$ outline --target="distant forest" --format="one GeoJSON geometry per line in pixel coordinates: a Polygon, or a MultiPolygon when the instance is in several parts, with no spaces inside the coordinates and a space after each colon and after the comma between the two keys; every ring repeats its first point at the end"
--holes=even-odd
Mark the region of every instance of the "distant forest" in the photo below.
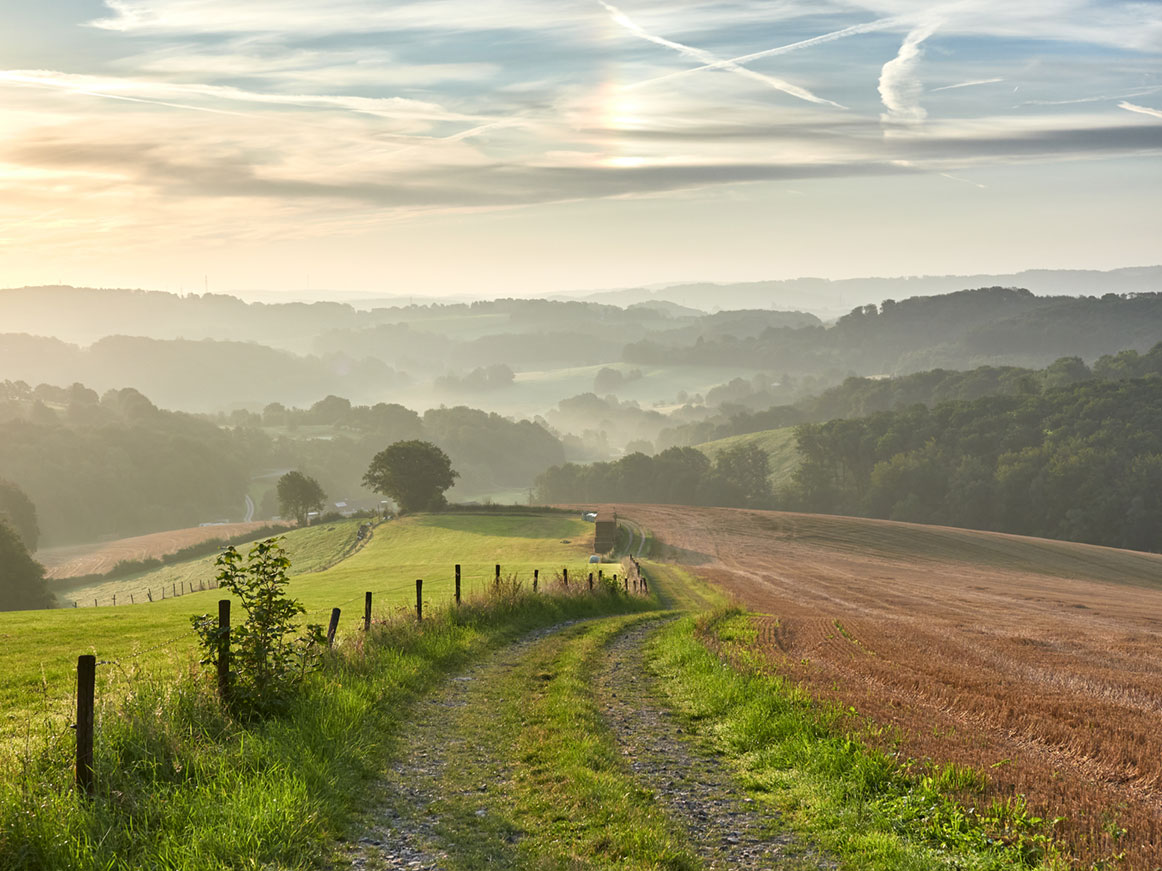
{"type": "Polygon", "coordinates": [[[636,364],[736,365],[744,363],[779,372],[818,372],[836,368],[867,374],[915,372],[935,368],[968,368],[983,364],[1042,366],[1062,356],[1078,356],[1089,359],[1121,349],[1144,350],[1158,341],[1162,314],[1162,294],[1154,293],[1092,297],[1038,297],[1025,290],[996,287],[926,297],[858,307],[829,327],[771,327],[752,337],[728,335],[677,348],[646,339],[625,348],[624,360],[636,364]]]}
{"type": "Polygon", "coordinates": [[[1091,370],[1078,358],[1064,358],[1043,370],[987,369],[961,373],[940,371],[884,380],[856,379],[803,404],[737,417],[712,436],[721,438],[762,422],[782,427],[798,423],[794,436],[803,461],[791,484],[777,492],[759,488],[732,488],[728,470],[747,461],[757,471],[756,446],[738,446],[719,453],[714,463],[692,448],[671,447],[652,457],[637,453],[611,463],[567,464],[549,469],[538,478],[538,496],[547,501],[616,501],[748,506],[867,516],[971,527],[1162,552],[1162,342],[1145,354],[1129,351],[1100,358],[1091,370]],[[890,404],[893,409],[859,417],[851,410],[890,404]],[[805,416],[843,412],[823,423],[801,423],[805,416]]]}
{"type": "Polygon", "coordinates": [[[999,396],[884,412],[864,418],[803,425],[796,434],[803,461],[792,487],[776,501],[783,507],[815,512],[849,514],[978,528],[1145,550],[1162,550],[1162,378],[1156,376],[1123,381],[1090,381],[1031,395],[999,396]]]}
{"type": "Polygon", "coordinates": [[[602,386],[588,382],[597,395],[617,394],[622,401],[713,406],[735,402],[756,410],[804,396],[791,390],[792,382],[836,384],[845,377],[899,375],[939,368],[969,369],[984,365],[1040,368],[1065,355],[1089,360],[1124,349],[1146,350],[1162,338],[1162,295],[1153,292],[1074,297],[1035,296],[1026,290],[994,287],[860,306],[828,326],[813,314],[759,307],[710,313],[659,301],[620,307],[592,302],[508,299],[458,304],[394,305],[361,310],[339,303],[249,304],[228,296],[49,287],[0,290],[0,379],[49,384],[85,383],[100,392],[131,386],[165,408],[203,412],[257,409],[272,401],[305,406],[330,393],[371,405],[386,398],[418,407],[434,389],[453,402],[475,403],[476,394],[487,388],[491,404],[523,416],[546,413],[553,404],[581,393],[568,373],[580,367],[620,366],[642,370],[646,378],[602,386]],[[737,383],[703,384],[711,370],[755,381],[748,389],[737,383]]]}
{"type": "MultiPolygon", "coordinates": [[[[360,483],[372,456],[395,440],[422,438],[438,443],[452,458],[466,492],[525,488],[542,469],[565,460],[561,441],[539,425],[464,407],[433,409],[422,415],[398,405],[353,406],[348,400],[331,396],[302,411],[272,403],[263,415],[240,414],[227,426],[194,415],[162,410],[135,389],[109,391],[101,396],[80,384],[61,388],[0,381],[0,476],[17,484],[34,502],[46,546],[144,533],[242,516],[245,497],[255,477],[303,468],[319,480],[333,499],[369,500],[360,483]],[[299,427],[317,427],[319,437],[297,437],[299,427]]],[[[271,497],[259,509],[259,518],[269,517],[278,510],[271,497]]]]}
{"type": "MultiPolygon", "coordinates": [[[[901,411],[913,406],[1005,396],[1020,401],[1083,385],[1142,377],[1159,371],[1162,294],[1148,292],[1041,298],[1021,289],[990,287],[859,307],[830,325],[811,314],[757,307],[710,313],[656,299],[624,307],[593,302],[506,299],[466,304],[383,305],[364,310],[337,303],[248,304],[229,296],[36,287],[0,291],[0,428],[0,477],[15,482],[37,505],[45,546],[140,533],[242,516],[248,495],[262,520],[277,512],[269,483],[285,470],[298,469],[318,479],[334,503],[375,504],[360,482],[370,458],[393,440],[421,438],[440,445],[461,475],[451,499],[521,498],[533,488],[546,500],[636,499],[736,505],[774,505],[773,495],[742,479],[762,461],[753,451],[701,460],[701,452],[668,452],[731,436],[901,411]]],[[[887,505],[805,478],[778,503],[887,515],[911,512],[902,496],[887,505]]],[[[814,445],[808,471],[839,460],[814,445]]]]}

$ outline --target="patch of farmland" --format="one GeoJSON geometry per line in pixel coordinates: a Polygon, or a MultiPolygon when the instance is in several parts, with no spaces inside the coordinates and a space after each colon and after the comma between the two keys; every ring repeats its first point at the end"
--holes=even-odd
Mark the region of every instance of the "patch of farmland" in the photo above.
{"type": "Polygon", "coordinates": [[[854,711],[849,724],[892,753],[898,748],[908,758],[972,766],[990,777],[989,799],[1006,800],[1026,795],[1030,812],[1048,819],[1063,817],[1055,829],[1086,866],[1125,852],[1124,868],[1156,868],[1162,835],[1162,556],[1072,543],[876,520],[740,510],[623,505],[616,510],[648,528],[666,547],[665,551],[757,613],[758,649],[776,670],[821,699],[854,711]]]}
{"type": "Polygon", "coordinates": [[[265,521],[189,528],[90,544],[40,549],[34,557],[46,567],[48,579],[60,579],[109,572],[118,562],[150,558],[159,558],[190,546],[215,539],[233,538],[267,525],[265,521]]]}
{"type": "MultiPolygon", "coordinates": [[[[73,585],[66,579],[51,585],[61,607],[71,607],[74,601],[81,607],[91,606],[95,600],[101,605],[111,605],[113,594],[117,595],[119,604],[147,602],[151,596],[156,600],[200,588],[210,588],[216,576],[215,562],[218,555],[212,554],[128,576],[107,580],[101,579],[73,585]]],[[[357,531],[363,520],[345,520],[301,529],[289,529],[284,535],[284,545],[292,561],[291,576],[313,573],[331,567],[353,551],[357,543],[357,531]]],[[[236,546],[243,555],[250,549],[248,544],[236,546]]]]}

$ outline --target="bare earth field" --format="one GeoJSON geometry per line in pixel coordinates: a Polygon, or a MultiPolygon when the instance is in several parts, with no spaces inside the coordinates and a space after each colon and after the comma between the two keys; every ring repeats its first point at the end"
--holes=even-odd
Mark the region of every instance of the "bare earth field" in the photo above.
{"type": "Polygon", "coordinates": [[[1039,539],[875,520],[739,510],[619,505],[618,513],[645,526],[664,546],[664,554],[731,592],[745,608],[757,612],[758,645],[771,666],[820,698],[857,711],[851,722],[873,740],[910,758],[971,766],[989,775],[992,799],[1025,794],[1031,811],[1048,819],[1062,817],[1055,830],[1083,862],[1094,862],[1125,854],[1111,867],[1149,869],[1162,866],[1162,556],[1039,539]],[[866,719],[892,728],[878,737],[866,719]]]}
{"type": "Polygon", "coordinates": [[[250,522],[188,528],[92,544],[42,549],[34,557],[45,566],[49,579],[62,579],[107,572],[122,560],[137,560],[149,557],[158,558],[192,545],[215,539],[231,538],[270,525],[265,522],[250,522]]]}

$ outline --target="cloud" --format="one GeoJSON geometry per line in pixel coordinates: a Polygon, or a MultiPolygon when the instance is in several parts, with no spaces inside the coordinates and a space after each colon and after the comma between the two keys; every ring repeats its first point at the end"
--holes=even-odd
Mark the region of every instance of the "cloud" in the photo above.
{"type": "Polygon", "coordinates": [[[208,98],[220,102],[262,104],[275,106],[335,109],[364,114],[383,119],[414,121],[470,121],[495,120],[450,111],[435,103],[400,97],[371,97],[260,92],[229,86],[169,82],[70,74],[47,70],[0,70],[0,83],[56,88],[80,94],[134,98],[149,101],[174,96],[208,98]]]}
{"type": "Polygon", "coordinates": [[[766,75],[749,69],[729,59],[719,59],[709,52],[667,39],[647,32],[616,7],[603,0],[596,0],[608,12],[615,22],[639,38],[676,51],[705,65],[715,66],[759,82],[789,95],[809,102],[843,108],[840,104],[817,96],[806,89],[776,77],[766,75]]]}
{"type": "Polygon", "coordinates": [[[992,78],[982,79],[967,81],[930,89],[930,93],[976,86],[997,83],[1005,81],[1004,77],[994,77],[992,78]]]}
{"type": "Polygon", "coordinates": [[[1118,103],[1119,108],[1153,117],[1162,118],[1162,110],[1146,107],[1131,103],[1127,101],[1123,101],[1118,103]]]}
{"type": "Polygon", "coordinates": [[[878,87],[882,102],[887,111],[881,115],[882,121],[890,123],[919,123],[926,118],[927,112],[919,103],[924,90],[916,75],[916,69],[923,55],[921,44],[937,30],[937,24],[929,23],[915,28],[907,34],[895,58],[884,64],[881,71],[878,87]]]}
{"type": "Polygon", "coordinates": [[[893,17],[880,19],[847,27],[814,37],[769,49],[754,52],[729,59],[716,61],[686,70],[677,71],[639,82],[623,86],[623,90],[633,90],[688,76],[703,71],[727,68],[751,62],[755,60],[781,55],[848,37],[891,28],[899,24],[901,19],[893,17]]]}

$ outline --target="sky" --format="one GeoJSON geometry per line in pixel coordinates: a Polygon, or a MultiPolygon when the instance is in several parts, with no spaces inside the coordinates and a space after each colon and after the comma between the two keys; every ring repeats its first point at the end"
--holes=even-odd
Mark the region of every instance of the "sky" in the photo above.
{"type": "Polygon", "coordinates": [[[0,287],[59,283],[182,291],[328,291],[416,295],[518,295],[688,281],[1008,272],[1028,268],[1114,268],[1162,261],[1162,3],[1077,0],[727,0],[325,0],[0,0],[0,287]]]}

